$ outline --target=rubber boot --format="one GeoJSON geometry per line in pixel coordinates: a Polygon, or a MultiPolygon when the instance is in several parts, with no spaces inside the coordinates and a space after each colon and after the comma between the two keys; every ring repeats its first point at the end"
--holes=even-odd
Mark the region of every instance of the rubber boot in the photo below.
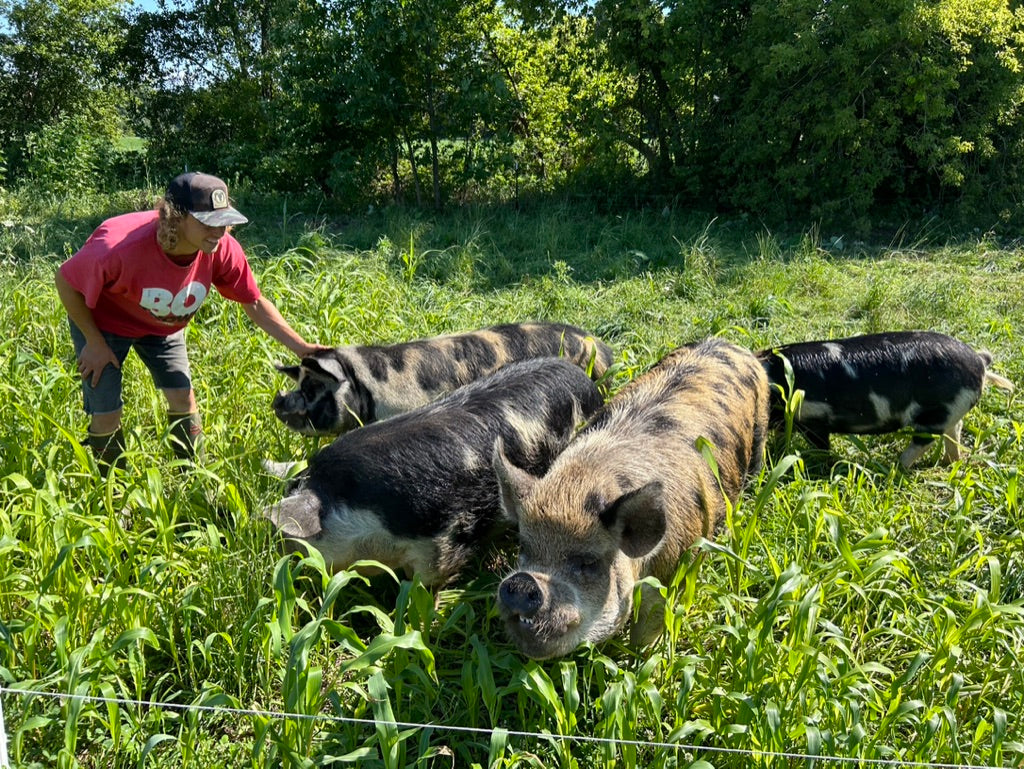
{"type": "Polygon", "coordinates": [[[168,418],[171,443],[175,456],[180,459],[195,461],[202,461],[204,457],[203,446],[203,430],[200,416],[197,412],[185,413],[168,412],[168,418]]]}
{"type": "Polygon", "coordinates": [[[123,432],[120,428],[111,433],[101,434],[89,432],[86,441],[93,453],[100,471],[105,477],[112,466],[124,470],[125,463],[124,454],[126,446],[123,432]]]}
{"type": "MultiPolygon", "coordinates": [[[[168,412],[170,440],[175,455],[178,459],[191,461],[193,465],[204,462],[206,458],[204,447],[204,435],[199,414],[195,412],[189,413],[180,413],[168,412]]],[[[211,511],[219,511],[216,483],[212,486],[208,485],[208,479],[200,478],[199,483],[194,486],[191,492],[193,502],[197,504],[197,509],[205,508],[211,511]]],[[[180,469],[185,470],[186,465],[180,469]]]]}

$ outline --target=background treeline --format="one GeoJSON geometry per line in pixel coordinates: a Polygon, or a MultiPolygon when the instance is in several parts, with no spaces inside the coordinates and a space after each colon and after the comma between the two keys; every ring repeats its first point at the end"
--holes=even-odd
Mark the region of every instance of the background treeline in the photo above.
{"type": "Polygon", "coordinates": [[[398,202],[430,206],[574,195],[609,208],[638,202],[746,212],[766,220],[843,222],[865,228],[882,217],[911,217],[940,211],[984,227],[1013,226],[1023,189],[1024,11],[1016,0],[293,0],[163,0],[151,11],[116,0],[0,0],[0,194],[27,185],[59,195],[161,183],[185,166],[207,170],[256,188],[328,196],[344,208],[398,202]]]}

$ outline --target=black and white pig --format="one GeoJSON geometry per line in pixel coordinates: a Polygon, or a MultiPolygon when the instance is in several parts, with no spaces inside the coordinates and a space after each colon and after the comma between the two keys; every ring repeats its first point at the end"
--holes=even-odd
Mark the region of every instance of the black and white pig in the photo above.
{"type": "Polygon", "coordinates": [[[454,578],[472,555],[482,553],[501,518],[497,482],[491,467],[494,446],[500,438],[511,461],[530,472],[542,474],[566,444],[576,428],[603,403],[597,387],[581,368],[560,358],[541,358],[513,363],[426,406],[345,434],[313,456],[287,497],[263,512],[295,547],[307,542],[317,548],[331,567],[340,569],[369,558],[408,575],[419,574],[426,585],[440,586],[454,578]]]}
{"type": "MultiPolygon", "coordinates": [[[[524,470],[497,446],[494,459],[504,513],[518,525],[519,568],[500,583],[498,607],[512,641],[529,657],[541,659],[567,654],[582,643],[601,641],[620,631],[631,615],[636,581],[651,574],[666,584],[676,572],[682,555],[700,537],[711,538],[725,511],[726,499],[735,504],[748,478],[760,469],[768,423],[768,385],[763,369],[751,352],[714,338],[673,350],[648,372],[625,387],[589,420],[541,478],[524,470]],[[718,469],[717,479],[701,448],[708,445],[718,469]]],[[[663,606],[655,590],[644,589],[640,616],[632,631],[632,641],[638,645],[654,640],[663,625],[658,609],[663,606]]]]}
{"type": "Polygon", "coordinates": [[[514,361],[543,357],[564,357],[587,371],[595,381],[603,377],[612,363],[612,349],[581,328],[561,323],[525,323],[499,325],[475,331],[434,337],[385,346],[341,346],[304,358],[299,366],[278,366],[279,370],[298,382],[294,391],[278,393],[272,403],[276,416],[291,429],[307,435],[338,434],[424,405],[514,361]]]}
{"type": "Polygon", "coordinates": [[[785,367],[787,360],[792,371],[794,389],[803,391],[802,401],[793,418],[794,427],[818,450],[830,451],[830,434],[880,434],[910,427],[917,431],[899,459],[904,470],[910,467],[927,449],[938,433],[944,437],[944,462],[959,459],[962,418],[979,400],[986,382],[1010,391],[1013,383],[987,370],[993,359],[987,351],[978,351],[951,336],[929,331],[901,331],[791,344],[757,352],[772,385],[772,424],[783,425],[789,388],[785,367]]]}

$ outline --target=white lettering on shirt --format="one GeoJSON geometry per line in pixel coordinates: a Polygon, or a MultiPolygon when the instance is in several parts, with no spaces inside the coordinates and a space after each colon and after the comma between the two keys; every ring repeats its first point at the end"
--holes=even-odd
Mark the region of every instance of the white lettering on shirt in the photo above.
{"type": "Polygon", "coordinates": [[[191,282],[175,294],[163,288],[156,287],[143,289],[140,302],[141,306],[159,319],[174,320],[187,319],[196,312],[206,297],[208,292],[206,287],[202,283],[196,282],[191,282]]]}

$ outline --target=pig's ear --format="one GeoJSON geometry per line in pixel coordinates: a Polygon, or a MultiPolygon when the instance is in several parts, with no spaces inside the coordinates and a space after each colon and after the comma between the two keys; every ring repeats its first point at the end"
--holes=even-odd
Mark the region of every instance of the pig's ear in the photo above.
{"type": "Polygon", "coordinates": [[[263,511],[264,517],[269,518],[282,534],[290,538],[311,539],[320,534],[322,529],[320,500],[311,492],[305,491],[292,496],[287,497],[271,507],[263,511]]]}
{"type": "Polygon", "coordinates": [[[506,518],[513,523],[517,523],[521,500],[528,495],[537,481],[535,477],[510,462],[504,452],[502,439],[498,438],[495,444],[492,456],[492,466],[497,477],[501,507],[506,518]]]}
{"type": "Polygon", "coordinates": [[[648,555],[660,546],[666,533],[666,516],[663,504],[662,484],[657,481],[653,481],[635,490],[624,494],[604,510],[600,515],[601,521],[613,534],[618,536],[621,550],[631,558],[639,558],[648,555]]]}
{"type": "Polygon", "coordinates": [[[296,381],[298,381],[300,369],[300,366],[294,365],[275,364],[276,369],[283,374],[296,381]]]}
{"type": "Polygon", "coordinates": [[[327,357],[320,357],[318,358],[307,358],[303,360],[303,364],[307,369],[311,375],[328,381],[341,382],[347,381],[348,377],[340,361],[335,358],[327,357]]]}

